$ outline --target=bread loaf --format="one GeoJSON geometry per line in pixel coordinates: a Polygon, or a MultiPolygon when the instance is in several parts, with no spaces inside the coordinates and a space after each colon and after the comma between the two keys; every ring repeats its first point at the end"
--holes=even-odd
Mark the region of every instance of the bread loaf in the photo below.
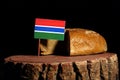
{"type": "Polygon", "coordinates": [[[57,53],[57,54],[64,53],[64,55],[83,55],[94,54],[103,52],[107,51],[107,44],[105,38],[103,36],[96,32],[91,30],[78,28],[72,28],[74,29],[67,28],[65,31],[65,39],[64,41],[52,40],[42,40],[40,45],[41,47],[41,54],[44,55],[52,54],[57,53]]]}
{"type": "Polygon", "coordinates": [[[94,54],[103,52],[107,51],[107,44],[103,36],[102,36],[98,33],[94,31],[85,29],[81,29],[75,28],[77,29],[66,29],[67,33],[68,31],[69,40],[68,38],[69,43],[68,48],[69,46],[69,51],[70,55],[81,55],[94,54]]]}

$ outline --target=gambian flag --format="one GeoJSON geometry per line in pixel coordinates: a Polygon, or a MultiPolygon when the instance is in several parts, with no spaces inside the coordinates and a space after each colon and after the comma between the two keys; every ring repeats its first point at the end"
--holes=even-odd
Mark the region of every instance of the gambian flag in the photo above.
{"type": "Polygon", "coordinates": [[[59,20],[44,19],[40,19],[38,17],[35,21],[35,27],[34,34],[34,38],[45,39],[51,39],[60,40],[64,40],[64,35],[65,25],[65,21],[59,20]]]}

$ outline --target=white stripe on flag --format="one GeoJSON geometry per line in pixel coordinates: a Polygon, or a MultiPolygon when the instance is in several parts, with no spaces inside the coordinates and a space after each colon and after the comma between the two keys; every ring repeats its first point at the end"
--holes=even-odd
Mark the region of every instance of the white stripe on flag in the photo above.
{"type": "Polygon", "coordinates": [[[39,32],[48,33],[60,34],[64,34],[65,33],[57,32],[53,32],[45,31],[41,31],[35,30],[35,32],[39,32]]]}
{"type": "Polygon", "coordinates": [[[48,27],[53,28],[59,28],[64,29],[66,27],[62,27],[52,26],[40,25],[36,25],[34,26],[41,27],[46,27],[50,28],[48,27]]]}

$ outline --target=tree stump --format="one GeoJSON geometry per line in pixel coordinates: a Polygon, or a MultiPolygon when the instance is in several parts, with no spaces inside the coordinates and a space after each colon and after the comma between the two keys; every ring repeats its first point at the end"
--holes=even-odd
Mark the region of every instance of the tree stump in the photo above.
{"type": "Polygon", "coordinates": [[[108,52],[99,54],[94,55],[78,56],[60,56],[56,55],[40,56],[24,55],[20,55],[12,56],[5,58],[5,63],[4,72],[5,70],[4,76],[5,74],[4,79],[7,80],[119,80],[118,67],[118,59],[116,54],[114,53],[107,53],[108,52]]]}

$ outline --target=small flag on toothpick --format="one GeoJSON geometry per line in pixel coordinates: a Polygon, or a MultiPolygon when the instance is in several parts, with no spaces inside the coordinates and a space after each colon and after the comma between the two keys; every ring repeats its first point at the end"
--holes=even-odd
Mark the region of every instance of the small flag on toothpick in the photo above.
{"type": "Polygon", "coordinates": [[[65,21],[61,20],[57,20],[45,19],[36,18],[35,23],[34,38],[43,39],[51,39],[60,40],[64,40],[64,35],[65,25],[65,21]]]}
{"type": "Polygon", "coordinates": [[[36,18],[35,22],[34,37],[35,38],[39,39],[38,46],[38,57],[40,54],[40,39],[51,39],[60,40],[64,40],[64,35],[65,25],[65,21],[61,20],[57,20],[47,19],[36,18]]]}

